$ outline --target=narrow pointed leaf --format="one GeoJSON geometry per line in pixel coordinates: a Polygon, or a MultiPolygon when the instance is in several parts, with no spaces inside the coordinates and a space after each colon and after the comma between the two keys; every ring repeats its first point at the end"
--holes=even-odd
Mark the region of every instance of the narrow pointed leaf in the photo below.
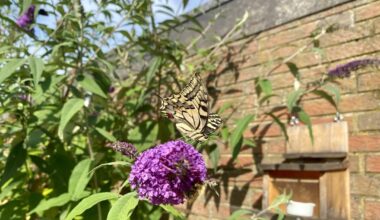
{"type": "Polygon", "coordinates": [[[0,84],[6,79],[10,76],[20,67],[28,60],[26,59],[14,59],[3,66],[0,70],[0,84]]]}
{"type": "Polygon", "coordinates": [[[272,113],[265,113],[272,118],[275,123],[279,126],[287,141],[289,138],[287,132],[286,126],[283,122],[282,123],[278,117],[277,117],[272,113]]]}
{"type": "Polygon", "coordinates": [[[83,193],[86,187],[92,176],[89,171],[90,171],[91,159],[85,159],[78,163],[74,168],[70,177],[69,182],[69,186],[68,191],[71,196],[71,199],[75,201],[79,199],[83,193]]]}
{"type": "Polygon", "coordinates": [[[262,79],[261,81],[260,79],[258,83],[261,89],[264,93],[266,96],[267,94],[267,96],[272,94],[272,85],[270,81],[266,79],[262,79]]]}
{"type": "Polygon", "coordinates": [[[334,99],[331,95],[326,92],[322,90],[316,90],[312,92],[316,95],[317,95],[326,100],[337,109],[337,104],[336,104],[334,99]]]}
{"type": "Polygon", "coordinates": [[[129,219],[133,211],[137,205],[139,200],[138,200],[136,192],[131,192],[119,198],[115,203],[114,203],[107,216],[107,220],[122,220],[129,219]]]}
{"type": "Polygon", "coordinates": [[[152,62],[152,64],[150,66],[146,75],[147,79],[147,84],[149,84],[154,77],[159,67],[161,62],[161,58],[155,58],[152,62]]]}
{"type": "Polygon", "coordinates": [[[309,116],[305,111],[302,110],[298,112],[298,114],[300,121],[301,121],[305,124],[306,124],[308,128],[309,134],[312,144],[314,144],[314,139],[312,125],[311,120],[309,116]]]}
{"type": "Polygon", "coordinates": [[[64,105],[61,112],[61,117],[58,130],[58,136],[63,140],[64,129],[68,123],[77,112],[81,110],[84,104],[84,102],[82,99],[74,98],[69,100],[64,104],[64,105]]]}
{"type": "Polygon", "coordinates": [[[118,141],[117,140],[112,134],[105,130],[101,128],[96,127],[95,130],[101,134],[103,136],[110,141],[114,142],[118,141]]]}
{"type": "MultiPolygon", "coordinates": [[[[238,210],[232,213],[233,214],[229,216],[227,220],[237,220],[244,219],[243,216],[247,216],[252,215],[252,211],[243,209],[239,209],[241,210],[238,210]]],[[[247,219],[249,219],[248,217],[247,219]]]]}
{"type": "Polygon", "coordinates": [[[40,216],[42,216],[45,210],[46,211],[50,209],[50,208],[63,206],[69,202],[71,197],[69,193],[65,193],[56,197],[45,200],[42,200],[33,210],[28,213],[29,215],[35,213],[36,213],[40,216]]]}
{"type": "Polygon", "coordinates": [[[0,186],[3,186],[3,184],[13,177],[14,177],[17,171],[24,163],[26,159],[27,154],[26,150],[23,146],[23,142],[22,142],[11,148],[11,149],[4,167],[3,170],[0,182],[0,186]]]}
{"type": "Polygon", "coordinates": [[[67,216],[65,219],[68,220],[70,220],[81,214],[98,203],[102,202],[102,201],[114,199],[118,198],[119,195],[115,193],[109,192],[101,192],[103,193],[98,193],[91,195],[84,199],[75,206],[67,216]]]}
{"type": "Polygon", "coordinates": [[[239,153],[242,143],[243,138],[243,134],[246,129],[251,121],[254,120],[255,116],[253,115],[248,115],[243,118],[237,121],[237,125],[236,127],[232,132],[229,142],[229,146],[233,149],[233,155],[232,155],[234,159],[236,158],[238,153],[239,153]]]}
{"type": "Polygon", "coordinates": [[[334,98],[337,109],[340,101],[340,90],[336,87],[332,85],[328,85],[330,84],[323,86],[323,89],[334,95],[334,98]]]}
{"type": "Polygon", "coordinates": [[[295,106],[296,106],[299,99],[303,93],[304,91],[300,89],[300,90],[293,91],[290,93],[289,93],[287,97],[287,101],[286,101],[289,112],[291,112],[295,106]]]}
{"type": "Polygon", "coordinates": [[[175,219],[185,219],[182,213],[173,207],[174,206],[168,205],[160,205],[160,207],[164,209],[167,212],[175,217],[175,219]]]}
{"type": "Polygon", "coordinates": [[[41,77],[42,73],[44,69],[44,63],[42,59],[41,58],[33,57],[35,56],[30,56],[29,59],[29,64],[32,75],[33,76],[34,86],[37,86],[41,77]]]}
{"type": "Polygon", "coordinates": [[[87,91],[91,92],[100,96],[104,98],[107,98],[107,96],[103,90],[101,88],[93,77],[94,76],[87,75],[89,74],[84,74],[82,78],[79,80],[78,81],[81,86],[87,91]]]}

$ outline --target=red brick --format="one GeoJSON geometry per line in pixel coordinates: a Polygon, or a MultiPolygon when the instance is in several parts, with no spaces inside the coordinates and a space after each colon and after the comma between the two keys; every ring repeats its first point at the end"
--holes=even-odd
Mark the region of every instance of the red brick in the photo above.
{"type": "Polygon", "coordinates": [[[260,39],[259,44],[260,42],[260,48],[267,48],[271,47],[276,46],[300,39],[300,38],[309,37],[310,35],[317,27],[318,22],[312,22],[310,23],[304,24],[296,27],[273,35],[268,37],[269,38],[260,39]]]}
{"type": "Polygon", "coordinates": [[[190,220],[208,220],[211,218],[199,215],[191,214],[185,217],[187,218],[185,219],[190,220]]]}
{"type": "Polygon", "coordinates": [[[366,159],[366,171],[369,172],[380,172],[380,155],[370,155],[372,156],[367,156],[366,159]]]}
{"type": "Polygon", "coordinates": [[[203,216],[209,217],[210,216],[209,203],[208,205],[203,202],[205,201],[198,200],[200,201],[196,201],[191,205],[193,206],[188,207],[188,210],[192,213],[203,216]]]}
{"type": "Polygon", "coordinates": [[[376,176],[370,176],[359,174],[351,174],[350,176],[350,180],[351,194],[357,195],[368,196],[380,196],[380,177],[376,176]]]}
{"type": "MultiPolygon", "coordinates": [[[[376,35],[368,39],[355,41],[330,47],[324,49],[325,58],[324,59],[325,62],[329,63],[340,60],[347,59],[351,57],[359,56],[363,54],[367,54],[376,52],[380,50],[380,36],[376,35]]],[[[300,69],[313,66],[320,64],[320,60],[316,58],[316,52],[304,52],[295,57],[292,62],[298,65],[296,66],[300,69]]],[[[272,73],[274,74],[283,73],[288,71],[287,65],[283,65],[272,73]]],[[[275,65],[280,62],[275,62],[274,65],[275,65]]],[[[272,68],[267,68],[268,70],[272,68]]]]}
{"type": "MultiPolygon", "coordinates": [[[[255,154],[261,154],[262,152],[262,148],[261,150],[260,146],[255,147],[243,145],[240,150],[239,155],[245,155],[245,156],[249,155],[251,156],[255,154]]],[[[231,156],[232,152],[232,149],[230,147],[226,147],[228,146],[227,144],[225,147],[221,146],[219,147],[220,155],[226,155],[231,156]]],[[[254,142],[256,142],[252,139],[249,139],[254,142]]]]}
{"type": "Polygon", "coordinates": [[[360,196],[353,196],[351,195],[350,199],[351,215],[351,219],[361,219],[361,213],[363,213],[363,205],[362,200],[360,196]]]}
{"type": "Polygon", "coordinates": [[[339,30],[337,30],[331,33],[329,33],[325,35],[320,38],[320,47],[324,48],[326,47],[344,43],[349,42],[353,40],[357,40],[371,34],[370,32],[371,28],[368,26],[371,25],[367,22],[364,22],[360,24],[357,24],[353,27],[347,28],[343,28],[339,30]]]}
{"type": "Polygon", "coordinates": [[[270,141],[266,142],[263,146],[263,150],[264,154],[280,154],[285,153],[286,149],[286,145],[285,140],[277,140],[275,141],[270,141]]]}
{"type": "Polygon", "coordinates": [[[363,91],[376,90],[380,88],[380,82],[379,71],[377,70],[373,70],[373,73],[359,75],[358,80],[358,89],[359,91],[363,91]]]}
{"type": "Polygon", "coordinates": [[[255,166],[255,161],[253,157],[253,155],[243,155],[239,154],[237,158],[233,161],[232,160],[231,155],[222,155],[219,161],[219,166],[221,166],[231,168],[238,168],[236,169],[245,168],[251,168],[254,164],[255,166]]]}
{"type": "Polygon", "coordinates": [[[251,185],[247,184],[242,186],[234,185],[227,187],[229,188],[224,188],[220,190],[220,203],[224,203],[229,204],[233,206],[240,206],[251,207],[253,203],[253,189],[249,187],[251,185]]]}
{"type": "Polygon", "coordinates": [[[380,151],[380,134],[376,135],[354,135],[349,137],[349,146],[350,152],[373,152],[380,151]]]}
{"type": "Polygon", "coordinates": [[[255,188],[261,188],[262,184],[262,177],[257,175],[257,171],[250,169],[235,169],[231,170],[225,170],[220,178],[221,179],[221,183],[226,184],[230,184],[234,185],[235,184],[239,186],[247,184],[250,184],[250,187],[255,188]]]}
{"type": "MultiPolygon", "coordinates": [[[[378,108],[380,105],[380,98],[377,94],[369,92],[371,93],[365,93],[350,95],[343,96],[338,106],[341,113],[351,112],[355,112],[371,110],[378,108]]],[[[307,101],[303,102],[303,106],[305,110],[308,114],[313,116],[318,115],[335,114],[336,110],[328,101],[321,99],[317,99],[319,100],[315,100],[307,101]]]]}
{"type": "Polygon", "coordinates": [[[378,201],[365,201],[365,219],[372,220],[379,219],[380,213],[380,202],[378,201]]]}
{"type": "Polygon", "coordinates": [[[371,17],[379,16],[380,14],[380,2],[374,2],[376,3],[371,3],[362,7],[359,8],[355,10],[355,17],[356,21],[360,21],[366,19],[373,18],[371,17]]]}
{"type": "Polygon", "coordinates": [[[270,122],[272,123],[263,123],[257,124],[251,127],[251,129],[247,129],[244,133],[244,137],[276,137],[282,135],[282,133],[280,128],[277,124],[270,122]]]}
{"type": "MultiPolygon", "coordinates": [[[[380,128],[380,112],[376,111],[377,112],[369,112],[362,114],[358,115],[357,119],[358,121],[358,129],[362,131],[377,130],[379,130],[380,128]]],[[[375,100],[372,102],[376,102],[375,100]]]]}
{"type": "Polygon", "coordinates": [[[351,155],[350,157],[349,155],[349,166],[350,172],[358,172],[359,170],[359,156],[355,155],[351,155]]]}
{"type": "Polygon", "coordinates": [[[213,201],[209,203],[210,209],[210,213],[213,218],[224,219],[228,218],[233,212],[232,207],[231,207],[227,204],[222,204],[224,203],[219,204],[218,208],[213,201]]]}

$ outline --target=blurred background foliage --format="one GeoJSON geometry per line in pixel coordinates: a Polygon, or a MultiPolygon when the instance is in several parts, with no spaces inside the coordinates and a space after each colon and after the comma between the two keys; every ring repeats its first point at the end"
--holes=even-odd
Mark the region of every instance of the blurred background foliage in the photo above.
{"type": "MultiPolygon", "coordinates": [[[[179,16],[174,9],[165,4],[155,4],[155,11],[151,0],[94,1],[92,9],[86,11],[80,0],[42,1],[29,0],[0,1],[0,112],[0,168],[1,172],[0,219],[70,219],[80,215],[84,219],[117,219],[121,212],[135,219],[159,219],[167,212],[179,217],[179,213],[170,206],[155,207],[144,201],[138,202],[125,181],[129,172],[128,159],[106,147],[107,143],[118,140],[131,142],[141,151],[162,142],[180,137],[171,122],[159,115],[159,101],[154,93],[167,96],[180,90],[195,70],[200,71],[202,76],[215,71],[218,58],[216,51],[227,44],[238,33],[248,14],[236,19],[236,24],[226,36],[215,38],[215,46],[208,48],[196,48],[196,41],[203,37],[207,29],[198,23],[191,14],[179,16]],[[172,27],[181,24],[184,20],[192,22],[191,30],[198,32],[200,37],[195,39],[189,46],[169,38],[172,27]],[[38,16],[32,31],[18,27],[14,20],[32,4],[49,12],[47,16],[38,16]],[[190,54],[195,54],[203,60],[196,64],[186,58],[190,54]],[[167,19],[157,24],[156,14],[166,14],[167,19]],[[89,171],[101,164],[95,171],[89,171]]],[[[243,139],[243,133],[251,122],[260,114],[270,115],[286,135],[285,122],[272,111],[243,116],[228,128],[228,117],[224,118],[225,122],[218,135],[212,137],[198,148],[207,153],[214,167],[209,173],[218,172],[219,151],[217,146],[230,145],[235,160],[242,146],[255,146],[254,140],[243,139]]],[[[296,90],[290,93],[284,106],[291,113],[300,113],[300,119],[310,127],[310,120],[299,104],[304,95],[312,90],[296,90]]],[[[266,73],[253,84],[259,95],[258,108],[274,96],[270,81],[266,79],[266,73]]],[[[333,101],[339,99],[336,90],[332,89],[335,93],[335,97],[326,92],[320,94],[333,101]]],[[[227,109],[232,108],[233,104],[227,104],[216,110],[221,114],[227,109]]],[[[297,77],[297,66],[289,64],[291,72],[297,77]]],[[[188,1],[182,0],[182,7],[186,8],[188,1]]]]}

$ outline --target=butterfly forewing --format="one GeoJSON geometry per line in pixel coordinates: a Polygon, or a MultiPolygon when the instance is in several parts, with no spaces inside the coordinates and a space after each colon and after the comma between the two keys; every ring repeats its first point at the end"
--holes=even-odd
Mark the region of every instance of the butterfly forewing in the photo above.
{"type": "Polygon", "coordinates": [[[209,114],[208,109],[208,97],[207,92],[201,81],[199,74],[195,74],[188,84],[184,88],[180,93],[163,99],[161,106],[161,112],[165,115],[171,115],[177,129],[184,135],[198,141],[205,141],[209,135],[219,128],[222,122],[219,116],[215,114],[209,114]]]}

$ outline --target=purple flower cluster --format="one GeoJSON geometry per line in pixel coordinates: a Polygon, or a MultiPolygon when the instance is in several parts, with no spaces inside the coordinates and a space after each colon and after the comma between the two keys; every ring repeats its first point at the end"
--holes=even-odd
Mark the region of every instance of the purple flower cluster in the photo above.
{"type": "Polygon", "coordinates": [[[117,142],[110,144],[107,145],[107,147],[109,147],[116,151],[117,151],[126,156],[132,159],[136,159],[136,158],[138,154],[136,147],[130,143],[117,141],[117,142]]]}
{"type": "Polygon", "coordinates": [[[28,9],[24,12],[24,14],[17,19],[16,24],[20,27],[26,29],[28,29],[31,24],[33,24],[34,20],[35,5],[30,5],[28,9]]]}
{"type": "Polygon", "coordinates": [[[349,77],[352,71],[358,70],[358,69],[370,66],[379,66],[380,64],[380,60],[378,59],[359,59],[361,60],[356,60],[349,62],[345,64],[339,65],[333,69],[332,69],[328,71],[328,75],[331,77],[340,77],[342,78],[349,77]]]}
{"type": "Polygon", "coordinates": [[[145,151],[139,155],[133,166],[129,177],[129,181],[132,187],[137,189],[140,199],[148,199],[153,205],[166,204],[178,204],[183,203],[186,196],[195,190],[196,185],[202,184],[206,181],[207,171],[206,166],[202,156],[194,147],[180,140],[175,141],[170,141],[145,151]]]}

